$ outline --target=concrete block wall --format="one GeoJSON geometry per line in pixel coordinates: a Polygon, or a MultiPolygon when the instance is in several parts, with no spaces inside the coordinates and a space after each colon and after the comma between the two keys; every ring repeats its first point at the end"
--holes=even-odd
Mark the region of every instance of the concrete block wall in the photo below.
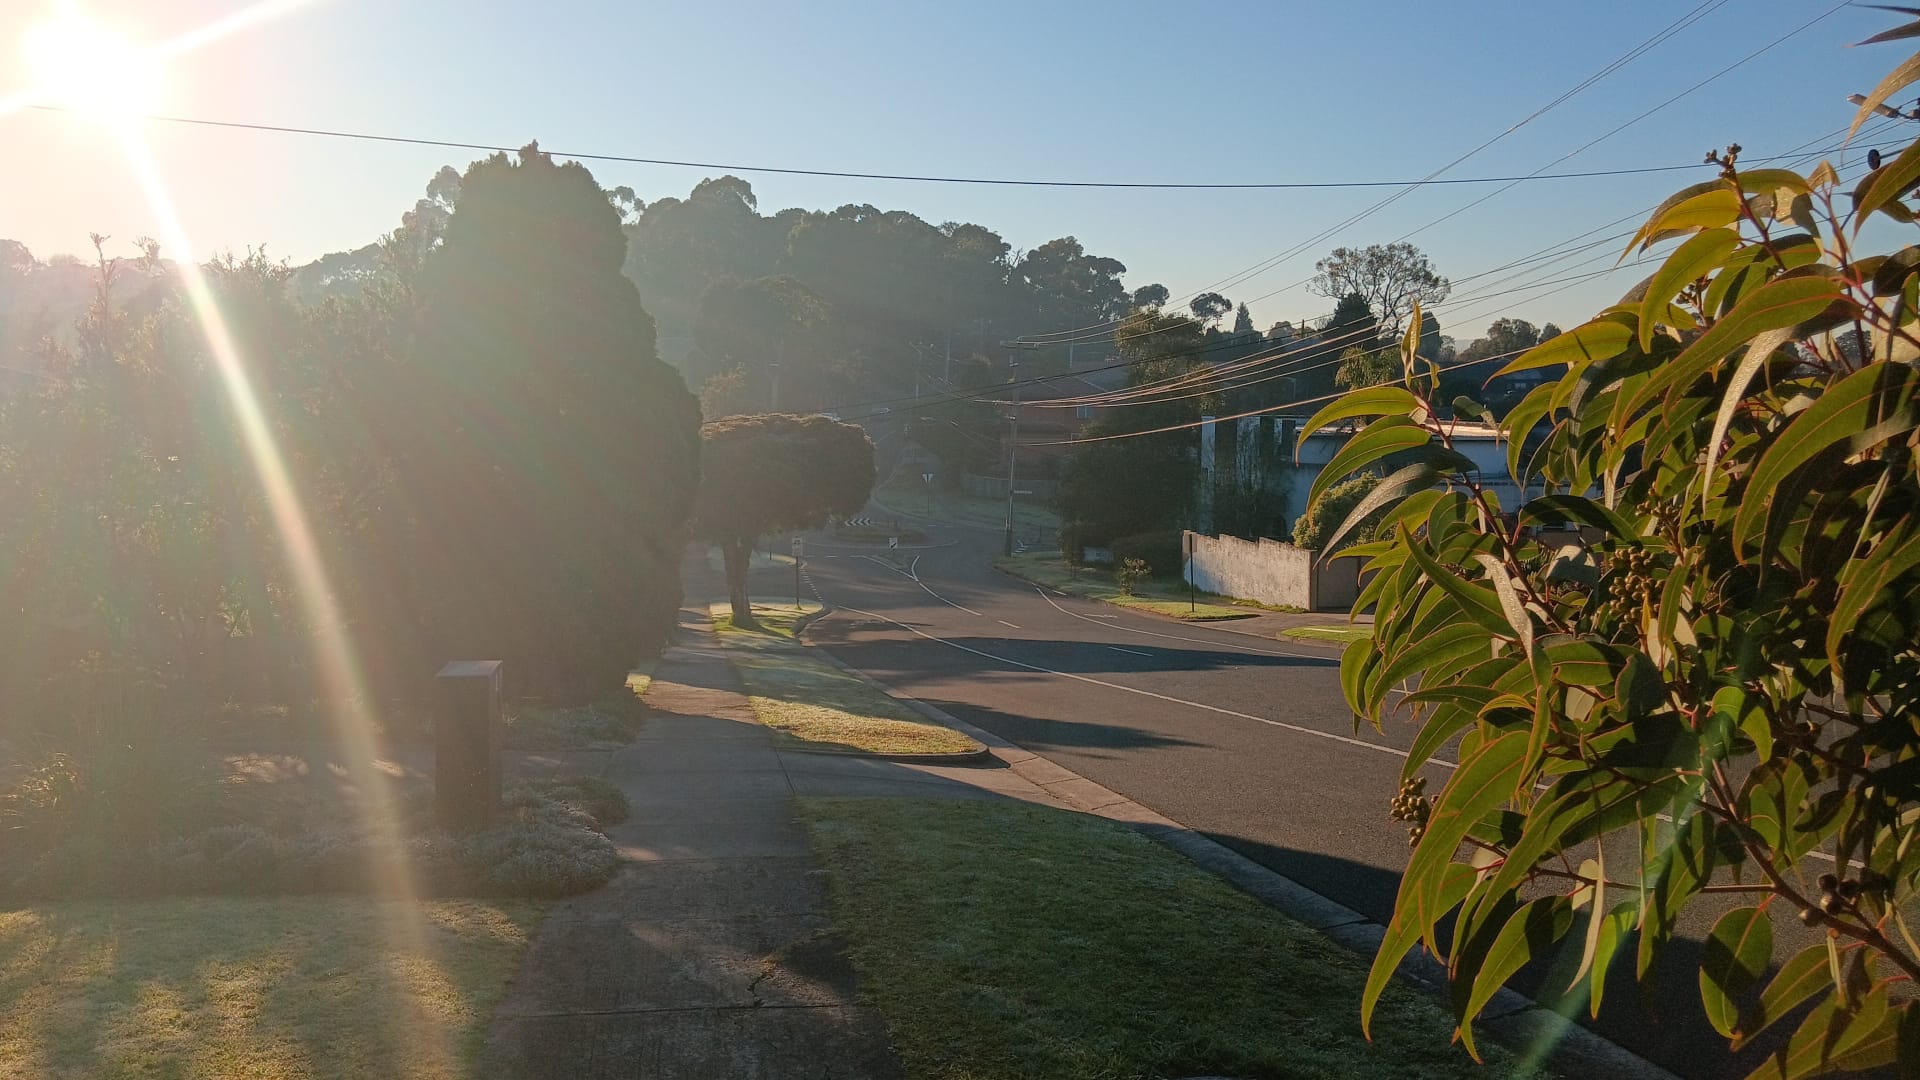
{"type": "Polygon", "coordinates": [[[1196,588],[1222,595],[1309,610],[1348,611],[1357,595],[1357,560],[1333,560],[1318,568],[1314,567],[1315,552],[1270,539],[1251,541],[1231,536],[1211,536],[1189,531],[1184,535],[1191,552],[1186,576],[1196,588]]]}

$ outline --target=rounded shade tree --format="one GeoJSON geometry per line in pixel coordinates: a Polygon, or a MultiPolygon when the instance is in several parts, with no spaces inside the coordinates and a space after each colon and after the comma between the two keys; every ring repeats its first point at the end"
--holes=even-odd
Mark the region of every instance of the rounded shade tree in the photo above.
{"type": "Polygon", "coordinates": [[[817,415],[759,414],[715,420],[701,428],[702,474],[695,514],[697,535],[721,547],[735,626],[755,625],[746,583],[748,562],[755,540],[766,533],[819,527],[831,516],[849,515],[864,507],[876,480],[872,442],[861,427],[817,415]]]}
{"type": "MultiPolygon", "coordinates": [[[[1899,1076],[1920,1070],[1920,1004],[1903,985],[1920,980],[1914,903],[1920,884],[1920,246],[1876,253],[1857,246],[1875,217],[1913,223],[1920,141],[1844,188],[1828,163],[1806,174],[1740,165],[1738,146],[1710,156],[1721,175],[1683,190],[1654,211],[1630,247],[1678,241],[1654,274],[1619,303],[1507,363],[1501,373],[1566,367],[1505,417],[1511,472],[1536,478],[1530,500],[1503,508],[1455,448],[1435,397],[1440,369],[1356,392],[1326,408],[1307,427],[1373,417],[1342,453],[1345,468],[1411,457],[1352,511],[1354,520],[1382,511],[1379,541],[1348,549],[1375,573],[1355,607],[1376,606],[1374,638],[1348,647],[1340,675],[1352,708],[1378,725],[1391,705],[1408,709],[1420,724],[1391,813],[1408,823],[1413,850],[1361,1008],[1369,1015],[1401,958],[1419,942],[1446,954],[1463,1041],[1472,1049],[1474,1016],[1524,963],[1564,944],[1596,1013],[1609,970],[1631,963],[1643,978],[1670,956],[1684,915],[1712,921],[1697,966],[1704,1017],[1737,1048],[1770,1039],[1762,1075],[1787,1077],[1898,1064],[1899,1076]],[[1458,762],[1436,797],[1423,791],[1422,763],[1451,742],[1458,762]],[[1534,531],[1574,521],[1586,543],[1560,547],[1534,531]]],[[[1920,79],[1920,55],[1884,82],[1868,105],[1920,79]]],[[[1919,23],[1882,37],[1914,37],[1919,23]]]]}

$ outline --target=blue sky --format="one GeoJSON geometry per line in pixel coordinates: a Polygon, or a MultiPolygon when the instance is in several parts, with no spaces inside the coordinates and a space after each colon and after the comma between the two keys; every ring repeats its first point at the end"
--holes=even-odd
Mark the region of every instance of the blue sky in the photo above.
{"type": "MultiPolygon", "coordinates": [[[[1698,0],[1623,0],[1602,4],[1468,0],[1451,3],[1216,3],[1191,12],[1172,5],[1064,3],[478,3],[447,0],[320,0],[175,61],[157,110],[176,115],[510,145],[537,137],[548,149],[860,171],[1144,181],[1270,181],[1416,178],[1500,132],[1692,9],[1698,0]]],[[[1298,244],[1390,191],[1105,191],[931,185],[748,174],[763,210],[862,203],[989,225],[1022,249],[1066,233],[1127,264],[1129,287],[1158,280],[1184,296],[1298,244]]],[[[149,123],[142,126],[198,250],[265,248],[295,261],[364,243],[393,225],[441,163],[465,164],[473,153],[149,123]]],[[[1754,156],[1785,150],[1848,123],[1847,93],[1866,90],[1909,51],[1899,45],[1847,48],[1896,16],[1855,6],[1552,171],[1686,164],[1733,140],[1754,156]]],[[[1728,0],[1689,29],[1446,175],[1526,174],[1829,9],[1820,0],[1728,0]]],[[[12,167],[0,171],[0,233],[45,254],[84,250],[89,230],[124,239],[160,232],[107,131],[71,115],[19,111],[0,118],[12,167]]],[[[1648,206],[1699,172],[1528,183],[1413,237],[1447,276],[1463,279],[1648,206]]],[[[1329,247],[1392,241],[1486,193],[1482,187],[1427,187],[1256,277],[1221,290],[1252,305],[1259,324],[1322,315],[1331,305],[1296,287],[1329,247]]],[[[1631,269],[1548,296],[1496,296],[1441,318],[1463,342],[1503,313],[1569,325],[1614,299],[1640,276],[1631,269]]],[[[96,1],[84,10],[140,39],[160,39],[244,6],[241,0],[96,1]]],[[[603,185],[629,184],[645,199],[686,193],[703,170],[594,163],[603,185]]],[[[23,82],[13,44],[54,0],[16,0],[0,13],[0,97],[23,82]]],[[[1542,268],[1539,280],[1605,267],[1615,247],[1542,268]]]]}

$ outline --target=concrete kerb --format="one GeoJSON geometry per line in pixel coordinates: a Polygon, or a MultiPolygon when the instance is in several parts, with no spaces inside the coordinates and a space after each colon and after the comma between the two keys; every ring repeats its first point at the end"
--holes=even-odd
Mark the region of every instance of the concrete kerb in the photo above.
{"type": "MultiPolygon", "coordinates": [[[[819,654],[836,668],[868,682],[929,719],[974,738],[989,755],[1071,808],[1130,826],[1175,850],[1185,858],[1371,962],[1384,940],[1385,927],[1370,918],[1070,770],[925,702],[892,694],[884,686],[823,650],[819,654]]],[[[1509,1047],[1520,1048],[1551,1044],[1551,1060],[1571,1075],[1629,1077],[1641,1080],[1677,1080],[1674,1074],[1512,990],[1503,988],[1491,999],[1476,1026],[1509,1047]]],[[[1418,950],[1402,961],[1397,976],[1431,992],[1443,993],[1448,985],[1444,964],[1418,950]]],[[[811,619],[832,612],[828,604],[811,619]]]]}

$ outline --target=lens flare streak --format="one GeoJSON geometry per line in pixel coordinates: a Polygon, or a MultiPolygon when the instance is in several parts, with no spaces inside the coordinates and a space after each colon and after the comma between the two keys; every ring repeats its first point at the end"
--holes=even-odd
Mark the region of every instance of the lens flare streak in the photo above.
{"type": "MultiPolygon", "coordinates": [[[[173,252],[181,280],[232,409],[282,543],[288,568],[310,625],[315,657],[327,693],[330,718],[354,786],[364,795],[364,828],[396,857],[379,860],[379,889],[403,902],[379,905],[397,955],[429,956],[422,913],[412,901],[419,893],[404,860],[406,845],[388,779],[375,765],[379,750],[364,679],[315,536],[244,359],[187,238],[172,199],[149,150],[131,130],[120,131],[125,154],[161,225],[163,245],[173,252]]],[[[413,1033],[432,1029],[411,1017],[395,1017],[413,1033]]],[[[439,1047],[435,1052],[447,1056],[451,1048],[439,1047]]]]}

